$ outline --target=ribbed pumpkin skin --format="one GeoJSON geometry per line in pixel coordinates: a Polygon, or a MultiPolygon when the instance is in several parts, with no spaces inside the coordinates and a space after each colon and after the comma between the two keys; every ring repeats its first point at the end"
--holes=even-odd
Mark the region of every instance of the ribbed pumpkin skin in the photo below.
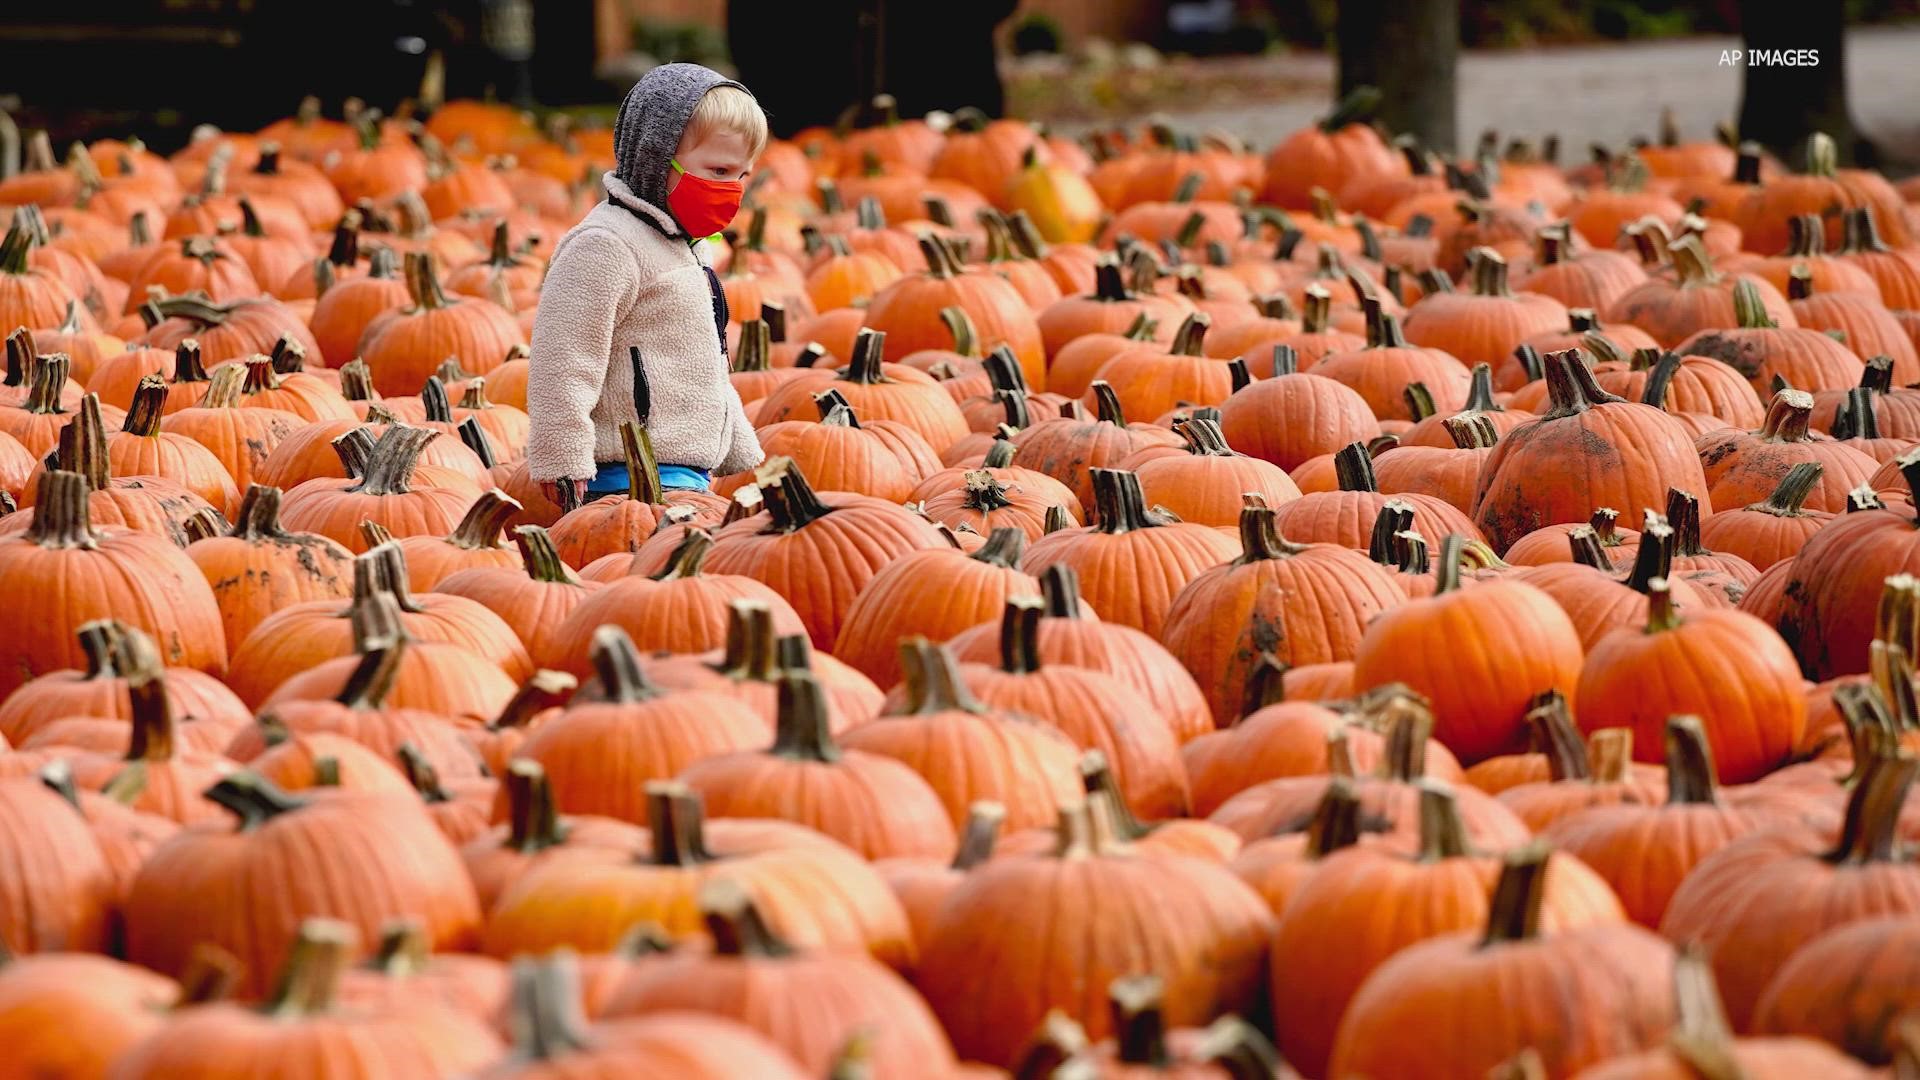
{"type": "Polygon", "coordinates": [[[18,777],[0,782],[0,823],[7,838],[0,845],[0,942],[14,955],[50,952],[101,952],[108,946],[110,911],[116,892],[110,864],[81,814],[35,777],[18,777]]]}
{"type": "Polygon", "coordinates": [[[770,736],[766,722],[738,701],[713,693],[683,692],[636,702],[604,702],[576,705],[535,728],[514,756],[538,761],[545,770],[561,813],[602,816],[646,825],[650,808],[645,784],[673,778],[698,761],[711,756],[763,747],[770,736]]]}
{"type": "Polygon", "coordinates": [[[812,1075],[827,1075],[848,1040],[864,1030],[871,1032],[867,1061],[876,1078],[936,1075],[954,1055],[938,1022],[908,983],[882,965],[865,957],[804,952],[777,956],[707,955],[678,956],[640,968],[620,986],[607,1007],[606,1017],[650,1016],[678,1011],[733,1019],[763,1034],[786,1051],[812,1075]]]}
{"type": "Polygon", "coordinates": [[[1542,834],[1560,848],[1581,859],[1612,886],[1629,919],[1640,925],[1657,931],[1675,891],[1694,867],[1717,851],[1765,826],[1782,823],[1780,817],[1719,803],[1690,803],[1596,806],[1554,821],[1542,834]]]}
{"type": "Polygon", "coordinates": [[[1581,671],[1582,645],[1572,622],[1548,594],[1518,582],[1491,580],[1399,606],[1371,622],[1355,656],[1354,684],[1361,688],[1402,681],[1432,701],[1436,737],[1467,764],[1522,748],[1529,698],[1553,688],[1572,696],[1581,671]]]}
{"type": "Polygon", "coordinates": [[[1039,595],[1039,582],[1025,571],[968,557],[957,550],[930,549],[901,555],[872,578],[847,610],[831,655],[869,677],[877,686],[892,687],[900,679],[899,641],[916,634],[938,642],[999,615],[1009,597],[1039,595]]]}
{"type": "MultiPolygon", "coordinates": [[[[952,333],[938,313],[945,307],[958,306],[966,312],[977,331],[977,340],[983,353],[1004,344],[1014,351],[1029,385],[1037,391],[1046,389],[1046,355],[1039,324],[1018,291],[1004,279],[986,270],[970,269],[944,279],[931,273],[912,274],[891,283],[872,297],[866,309],[865,325],[886,333],[884,359],[895,362],[921,349],[946,348],[952,344],[952,333]]],[[[1123,329],[1130,316],[1115,329],[1123,329]]]]}
{"type": "Polygon", "coordinates": [[[1674,894],[1660,926],[1661,934],[1673,941],[1699,940],[1712,964],[1729,1017],[1737,1031],[1748,1031],[1765,988],[1799,947],[1829,929],[1877,916],[1920,915],[1920,870],[1908,863],[1887,861],[1831,863],[1826,857],[1833,848],[1831,833],[1802,826],[1758,831],[1703,860],[1674,894]]]}
{"type": "Polygon", "coordinates": [[[1234,716],[1240,708],[1242,689],[1262,653],[1270,653],[1289,667],[1354,659],[1369,621],[1404,601],[1404,595],[1389,573],[1362,554],[1330,544],[1310,544],[1278,557],[1215,566],[1197,576],[1175,596],[1159,635],[1170,652],[1195,676],[1216,719],[1234,716]]]}
{"type": "Polygon", "coordinates": [[[226,828],[183,831],[155,852],[135,880],[127,907],[127,952],[132,959],[158,970],[177,974],[185,969],[195,943],[213,941],[246,962],[242,992],[258,996],[270,989],[279,958],[284,958],[302,920],[319,915],[352,923],[363,943],[376,942],[384,922],[402,915],[420,920],[434,948],[456,951],[475,945],[481,916],[458,855],[414,798],[343,792],[320,792],[304,807],[276,815],[250,831],[226,828]]]}
{"type": "Polygon", "coordinates": [[[1815,938],[1794,952],[1769,984],[1755,1011],[1753,1030],[1760,1034],[1805,1036],[1820,1039],[1871,1065],[1885,1065],[1892,1060],[1900,1045],[1895,1020],[1920,1006],[1920,970],[1916,970],[1916,958],[1920,958],[1920,917],[1902,916],[1848,923],[1815,938]]]}
{"type": "Polygon", "coordinates": [[[1596,509],[1612,506],[1626,515],[1641,509],[1666,506],[1668,488],[1677,488],[1700,499],[1703,518],[1708,516],[1708,486],[1690,434],[1665,412],[1639,403],[1616,401],[1590,405],[1568,416],[1548,415],[1517,428],[1502,438],[1485,464],[1475,494],[1474,519],[1494,549],[1503,552],[1522,536],[1548,524],[1587,521],[1596,509]]]}
{"type": "Polygon", "coordinates": [[[1844,514],[1810,538],[1794,561],[1787,579],[1778,626],[1781,635],[1793,649],[1804,674],[1816,680],[1867,672],[1875,615],[1886,578],[1899,574],[1920,573],[1920,534],[1911,513],[1886,509],[1844,514]]]}
{"type": "MultiPolygon", "coordinates": [[[[1113,677],[1126,693],[1137,694],[1173,727],[1183,743],[1214,729],[1215,723],[1202,691],[1181,664],[1156,639],[1133,628],[1089,619],[1050,616],[1041,621],[1039,632],[1041,662],[1081,667],[1113,677]]],[[[953,637],[948,644],[956,659],[965,662],[992,663],[998,661],[998,621],[982,624],[953,637]]]]}
{"type": "Polygon", "coordinates": [[[1021,569],[1035,575],[1058,562],[1071,567],[1079,574],[1088,600],[1105,619],[1159,637],[1174,599],[1183,587],[1206,570],[1232,558],[1237,550],[1233,541],[1218,531],[1202,525],[1178,523],[1109,536],[1099,532],[1098,526],[1054,532],[1031,545],[1021,562],[1021,569]]]}
{"type": "Polygon", "coordinates": [[[831,653],[848,612],[861,590],[888,564],[911,551],[951,547],[939,531],[922,518],[893,504],[857,494],[827,493],[817,499],[830,511],[784,532],[764,514],[739,520],[719,531],[705,567],[709,574],[731,574],[754,578],[788,601],[803,623],[814,648],[831,653]]]}
{"type": "Polygon", "coordinates": [[[114,1061],[165,1022],[166,1012],[180,994],[172,980],[133,965],[102,956],[72,953],[14,958],[0,984],[0,1034],[7,1042],[10,1065],[21,1076],[106,1076],[114,1061]]]}
{"type": "Polygon", "coordinates": [[[87,664],[76,635],[79,626],[96,619],[115,618],[151,636],[167,666],[190,667],[217,675],[225,673],[228,659],[219,607],[196,565],[174,544],[144,532],[109,532],[98,536],[94,548],[41,548],[27,534],[0,539],[0,594],[9,597],[10,619],[32,631],[9,634],[0,645],[0,700],[37,675],[62,669],[83,668],[87,664]]]}
{"type": "Polygon", "coordinates": [[[1063,857],[1015,856],[991,861],[974,871],[948,898],[935,919],[930,944],[917,969],[916,984],[945,1025],[960,1058],[1009,1066],[1049,1008],[1061,1008],[1098,1040],[1112,1032],[1105,987],[1122,974],[1153,973],[1165,980],[1167,1024],[1192,1027],[1220,1014],[1245,1008],[1257,993],[1272,917],[1259,897],[1223,867],[1193,859],[1100,854],[1063,857]],[[1080,928],[1032,917],[1036,910],[1071,911],[1080,928]],[[1177,923],[1163,917],[1169,910],[1185,913],[1177,923]]]}
{"type": "Polygon", "coordinates": [[[1484,1074],[1529,1046],[1543,1051],[1548,1076],[1566,1076],[1589,1064],[1662,1043],[1675,1014],[1671,946],[1654,935],[1634,926],[1598,926],[1530,940],[1481,947],[1482,930],[1450,934],[1407,948],[1376,969],[1352,1000],[1335,1040],[1329,1075],[1393,1077],[1420,1080],[1484,1074]],[[1586,977],[1568,979],[1571,970],[1586,977]]]}
{"type": "Polygon", "coordinates": [[[1230,445],[1240,452],[1265,460],[1291,471],[1313,457],[1330,454],[1351,443],[1372,438],[1379,424],[1365,398],[1343,384],[1303,374],[1291,374],[1260,380],[1230,396],[1221,406],[1221,427],[1230,445]]]}
{"type": "Polygon", "coordinates": [[[1635,731],[1635,757],[1644,762],[1661,761],[1661,738],[1668,716],[1699,715],[1706,727],[1721,781],[1729,784],[1754,781],[1780,765],[1797,747],[1806,721],[1802,683],[1792,654],[1771,627],[1743,611],[1695,610],[1671,630],[1611,634],[1592,648],[1578,680],[1578,718],[1584,731],[1627,726],[1635,731]]]}
{"type": "MultiPolygon", "coordinates": [[[[1493,855],[1417,857],[1381,845],[1356,845],[1320,859],[1317,870],[1296,889],[1281,916],[1271,947],[1291,961],[1274,972],[1271,989],[1277,1043],[1286,1059],[1311,1075],[1324,1075],[1342,1015],[1369,975],[1402,949],[1444,934],[1484,927],[1501,861],[1493,855]],[[1286,969],[1298,973],[1298,980],[1287,978],[1286,969]]],[[[1563,855],[1553,858],[1540,914],[1542,932],[1553,933],[1623,923],[1625,916],[1607,884],[1575,858],[1563,855]]]]}

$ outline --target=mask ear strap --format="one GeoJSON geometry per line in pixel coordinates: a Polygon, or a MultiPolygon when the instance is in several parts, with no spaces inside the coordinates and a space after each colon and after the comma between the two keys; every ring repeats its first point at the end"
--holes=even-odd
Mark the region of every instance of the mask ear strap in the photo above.
{"type": "Polygon", "coordinates": [[[686,171],[675,158],[670,158],[670,165],[674,172],[685,175],[686,171]]]}

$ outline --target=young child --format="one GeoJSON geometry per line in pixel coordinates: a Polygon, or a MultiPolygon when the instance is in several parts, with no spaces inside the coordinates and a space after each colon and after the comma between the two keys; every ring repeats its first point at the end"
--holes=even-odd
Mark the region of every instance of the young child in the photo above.
{"type": "Polygon", "coordinates": [[[705,490],[711,477],[757,466],[764,456],[730,379],[724,334],[728,316],[724,294],[708,262],[706,239],[731,221],[742,199],[746,178],[769,137],[766,116],[745,87],[699,65],[676,63],[652,69],[631,89],[616,124],[616,169],[603,178],[608,197],[560,240],[550,262],[532,337],[527,404],[532,426],[527,448],[529,473],[549,499],[564,506],[560,486],[569,485],[580,502],[628,489],[621,430],[622,422],[638,419],[647,426],[665,487],[705,490]],[[642,393],[635,395],[636,366],[643,374],[642,393]]]}

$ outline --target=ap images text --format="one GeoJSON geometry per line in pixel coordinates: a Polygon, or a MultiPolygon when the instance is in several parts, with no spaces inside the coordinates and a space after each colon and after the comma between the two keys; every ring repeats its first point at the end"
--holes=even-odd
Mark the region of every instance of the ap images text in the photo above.
{"type": "Polygon", "coordinates": [[[1719,66],[1783,67],[1817,67],[1819,63],[1819,51],[1812,49],[1729,49],[1720,51],[1719,66]]]}

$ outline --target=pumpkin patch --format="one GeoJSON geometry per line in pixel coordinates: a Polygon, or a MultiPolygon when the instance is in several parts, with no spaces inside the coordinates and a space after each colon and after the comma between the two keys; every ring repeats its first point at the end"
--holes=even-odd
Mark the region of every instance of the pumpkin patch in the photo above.
{"type": "Polygon", "coordinates": [[[727,300],[715,360],[767,460],[685,491],[653,403],[607,425],[626,478],[587,502],[530,469],[551,379],[540,320],[554,247],[600,202],[613,139],[471,100],[408,116],[297,114],[255,135],[216,132],[168,158],[131,143],[80,145],[61,163],[33,139],[25,173],[0,183],[0,332],[0,1076],[170,1077],[359,1053],[391,1076],[789,1078],[1847,1076],[1920,1067],[1920,803],[1909,798],[1920,749],[1920,189],[1840,167],[1823,136],[1795,174],[1753,149],[1671,139],[1565,169],[1528,148],[1451,160],[1366,124],[1366,94],[1268,148],[1156,124],[1075,140],[972,110],[815,130],[769,145],[738,219],[703,251],[727,300]]]}

